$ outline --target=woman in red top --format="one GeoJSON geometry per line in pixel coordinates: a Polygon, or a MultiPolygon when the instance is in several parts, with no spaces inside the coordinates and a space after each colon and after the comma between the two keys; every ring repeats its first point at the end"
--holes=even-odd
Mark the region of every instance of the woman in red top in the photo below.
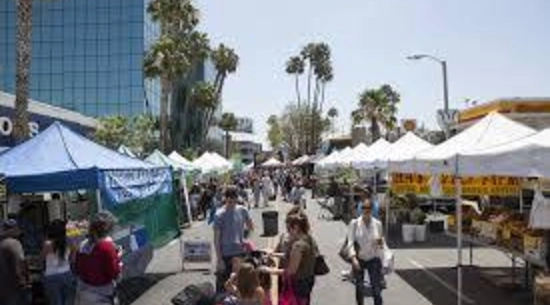
{"type": "Polygon", "coordinates": [[[76,256],[75,269],[78,279],[78,283],[76,299],[76,305],[110,305],[114,304],[115,298],[115,283],[121,271],[121,253],[112,239],[109,235],[116,221],[113,215],[107,212],[99,212],[91,223],[89,229],[89,236],[81,245],[76,256]]]}

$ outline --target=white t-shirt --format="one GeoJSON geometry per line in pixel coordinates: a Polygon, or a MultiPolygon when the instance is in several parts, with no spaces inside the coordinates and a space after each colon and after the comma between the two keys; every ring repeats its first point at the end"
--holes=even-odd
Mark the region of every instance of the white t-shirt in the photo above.
{"type": "Polygon", "coordinates": [[[357,256],[359,259],[367,261],[377,257],[381,257],[383,247],[378,244],[377,240],[383,237],[382,225],[380,221],[371,216],[371,219],[368,225],[366,225],[362,216],[355,219],[350,223],[348,235],[348,248],[351,256],[357,256]],[[357,243],[359,249],[359,253],[356,253],[354,243],[357,243]]]}

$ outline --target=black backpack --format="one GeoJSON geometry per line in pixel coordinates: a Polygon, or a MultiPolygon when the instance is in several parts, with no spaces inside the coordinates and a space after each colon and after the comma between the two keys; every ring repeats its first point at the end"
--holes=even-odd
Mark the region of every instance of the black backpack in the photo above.
{"type": "Polygon", "coordinates": [[[186,287],[181,291],[171,300],[172,304],[177,305],[215,305],[216,303],[214,286],[208,282],[195,285],[190,285],[186,287]]]}

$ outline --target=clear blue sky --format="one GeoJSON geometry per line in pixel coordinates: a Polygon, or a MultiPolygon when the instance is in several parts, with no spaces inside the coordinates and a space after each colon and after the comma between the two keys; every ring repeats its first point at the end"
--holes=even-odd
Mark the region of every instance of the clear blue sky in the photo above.
{"type": "Polygon", "coordinates": [[[223,42],[235,48],[241,59],[238,71],[228,79],[224,93],[224,110],[254,118],[257,133],[265,139],[267,117],[272,114],[279,114],[287,102],[294,99],[293,79],[284,73],[284,64],[288,57],[297,53],[307,42],[326,41],[332,48],[335,76],[327,91],[327,101],[340,111],[340,124],[348,130],[350,112],[356,104],[358,93],[363,89],[389,83],[402,94],[402,102],[399,112],[399,118],[416,118],[435,128],[435,110],[442,105],[441,73],[438,64],[427,61],[409,61],[404,58],[412,53],[427,53],[446,59],[449,66],[449,80],[451,107],[462,108],[467,97],[481,102],[501,97],[520,96],[550,96],[550,1],[544,0],[215,0],[202,0],[197,2],[202,14],[202,28],[209,33],[213,43],[223,42]]]}

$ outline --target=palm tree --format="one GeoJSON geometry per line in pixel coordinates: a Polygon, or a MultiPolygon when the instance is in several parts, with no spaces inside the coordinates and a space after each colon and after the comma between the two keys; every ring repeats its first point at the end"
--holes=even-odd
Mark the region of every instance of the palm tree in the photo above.
{"type": "Polygon", "coordinates": [[[172,92],[174,82],[180,77],[189,72],[191,68],[191,64],[183,49],[185,48],[184,42],[180,39],[174,38],[164,34],[148,51],[144,60],[144,72],[147,78],[160,78],[161,84],[160,121],[160,140],[161,150],[165,152],[169,149],[169,132],[168,128],[169,120],[169,110],[171,106],[172,92]]]}
{"type": "MultiPolygon", "coordinates": [[[[226,78],[229,74],[234,73],[238,67],[239,57],[234,50],[221,43],[217,48],[212,51],[210,55],[217,71],[214,83],[216,106],[220,104],[221,101],[221,97],[226,78]]],[[[208,109],[204,118],[205,127],[202,139],[204,143],[207,136],[209,127],[212,125],[213,116],[215,108],[213,109],[208,109]]]]}
{"type": "Polygon", "coordinates": [[[14,135],[16,143],[20,143],[29,137],[28,117],[28,105],[30,81],[31,53],[32,47],[31,35],[32,33],[32,0],[17,0],[17,28],[16,73],[16,86],[15,109],[14,135]]]}
{"type": "Polygon", "coordinates": [[[234,50],[228,47],[221,43],[214,51],[213,49],[211,56],[215,66],[217,73],[215,79],[214,85],[216,89],[216,94],[219,100],[223,89],[225,80],[228,74],[234,73],[238,67],[239,57],[234,50]]]}
{"type": "Polygon", "coordinates": [[[219,126],[225,133],[225,157],[228,158],[230,157],[230,153],[229,148],[230,139],[229,132],[235,130],[237,126],[238,123],[236,118],[234,114],[232,113],[223,113],[220,121],[219,126]]]}
{"type": "Polygon", "coordinates": [[[337,109],[335,107],[332,107],[328,110],[327,114],[330,119],[331,123],[330,123],[332,131],[333,134],[335,131],[335,118],[338,117],[339,114],[337,109]]]}
{"type": "Polygon", "coordinates": [[[381,127],[384,127],[386,131],[392,128],[396,122],[397,105],[400,101],[399,94],[392,89],[390,85],[385,85],[377,89],[367,89],[360,94],[358,104],[358,108],[352,112],[352,116],[354,123],[368,122],[370,125],[370,131],[373,143],[381,137],[381,127]]]}
{"type": "MultiPolygon", "coordinates": [[[[196,106],[203,111],[205,119],[206,117],[212,118],[214,113],[219,105],[219,101],[217,97],[216,89],[211,83],[205,82],[197,82],[191,90],[189,98],[190,102],[196,106]]],[[[211,121],[203,120],[202,121],[202,126],[200,132],[200,137],[202,145],[204,145],[206,141],[205,140],[208,134],[209,129],[211,125],[211,121]]]]}
{"type": "Polygon", "coordinates": [[[294,75],[295,77],[295,87],[297,99],[296,101],[299,106],[301,102],[300,89],[299,81],[300,75],[304,74],[305,68],[305,64],[303,59],[299,56],[293,56],[291,57],[290,57],[286,64],[286,68],[285,70],[287,74],[294,75]]]}
{"type": "Polygon", "coordinates": [[[161,150],[165,152],[169,149],[170,141],[169,124],[173,85],[179,79],[189,74],[194,66],[205,59],[209,51],[209,43],[207,35],[195,30],[199,22],[199,13],[190,0],[152,0],[147,9],[153,21],[159,22],[161,29],[161,37],[151,47],[146,54],[144,60],[144,74],[150,78],[160,78],[161,86],[160,127],[160,140],[161,150]]]}

